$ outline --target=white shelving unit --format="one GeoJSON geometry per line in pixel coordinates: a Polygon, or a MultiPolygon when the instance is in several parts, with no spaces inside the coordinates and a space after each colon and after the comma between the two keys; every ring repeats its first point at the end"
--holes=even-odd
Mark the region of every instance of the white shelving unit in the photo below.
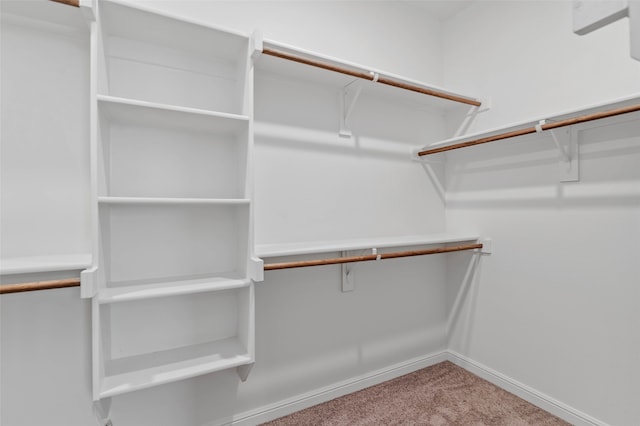
{"type": "Polygon", "coordinates": [[[101,0],[97,4],[96,22],[92,25],[93,103],[92,141],[96,255],[91,269],[82,274],[83,295],[93,298],[93,400],[235,367],[244,381],[254,361],[254,282],[259,276],[253,259],[251,165],[252,135],[252,71],[249,65],[249,37],[121,2],[101,0]]]}

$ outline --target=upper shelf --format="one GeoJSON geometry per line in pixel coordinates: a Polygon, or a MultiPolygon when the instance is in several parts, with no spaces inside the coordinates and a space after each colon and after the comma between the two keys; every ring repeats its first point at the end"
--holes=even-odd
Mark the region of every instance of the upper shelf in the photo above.
{"type": "Polygon", "coordinates": [[[446,109],[459,105],[467,107],[480,105],[480,101],[475,98],[455,93],[449,90],[368,67],[338,59],[270,40],[262,40],[261,56],[256,62],[256,68],[261,71],[283,76],[293,79],[307,81],[340,89],[357,80],[361,80],[364,84],[364,92],[387,99],[394,99],[404,102],[446,109]]]}
{"type": "Polygon", "coordinates": [[[248,40],[248,36],[243,34],[209,25],[207,23],[170,14],[155,9],[120,1],[111,0],[100,2],[100,13],[105,33],[109,36],[115,36],[131,40],[166,46],[179,50],[233,59],[244,55],[248,40]]]}
{"type": "Polygon", "coordinates": [[[329,241],[292,243],[260,244],[256,244],[256,256],[263,258],[332,252],[396,247],[418,246],[453,243],[478,240],[479,236],[470,234],[444,234],[416,235],[394,237],[374,238],[329,241]]]}
{"type": "Polygon", "coordinates": [[[548,115],[540,118],[520,122],[479,132],[469,134],[434,143],[416,151],[416,155],[422,156],[481,144],[551,129],[582,123],[595,120],[599,120],[624,114],[635,113],[640,110],[640,94],[635,94],[630,96],[581,108],[548,115]],[[540,130],[535,129],[538,125],[540,130]]]}

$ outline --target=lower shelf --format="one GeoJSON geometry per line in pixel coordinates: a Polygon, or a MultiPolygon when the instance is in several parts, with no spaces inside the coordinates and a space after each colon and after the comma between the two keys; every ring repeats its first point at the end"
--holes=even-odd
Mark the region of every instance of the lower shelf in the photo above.
{"type": "Polygon", "coordinates": [[[107,363],[105,375],[100,387],[99,398],[105,398],[124,393],[151,387],[243,365],[251,364],[253,360],[247,350],[237,338],[229,338],[223,340],[147,354],[121,359],[113,360],[107,363]]]}
{"type": "Polygon", "coordinates": [[[112,287],[101,290],[97,296],[100,304],[123,302],[158,297],[162,297],[213,291],[233,289],[249,286],[251,281],[249,278],[242,277],[239,273],[229,272],[206,277],[202,277],[149,283],[123,283],[116,287],[112,287]]]}

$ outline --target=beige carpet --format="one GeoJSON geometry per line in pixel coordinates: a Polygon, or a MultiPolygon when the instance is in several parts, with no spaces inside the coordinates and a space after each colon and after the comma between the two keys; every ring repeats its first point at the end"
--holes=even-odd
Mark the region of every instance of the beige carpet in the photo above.
{"type": "Polygon", "coordinates": [[[468,426],[493,425],[515,426],[538,425],[570,425],[560,419],[510,393],[509,393],[449,362],[444,362],[415,372],[283,417],[265,424],[270,426],[337,425],[453,425],[468,426]]]}

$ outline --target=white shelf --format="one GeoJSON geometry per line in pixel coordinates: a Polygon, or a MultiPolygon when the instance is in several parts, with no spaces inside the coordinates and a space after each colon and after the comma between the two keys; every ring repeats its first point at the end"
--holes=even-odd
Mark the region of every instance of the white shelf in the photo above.
{"type": "Polygon", "coordinates": [[[149,283],[145,284],[118,283],[118,287],[109,287],[99,292],[98,296],[98,300],[101,304],[122,302],[159,297],[163,297],[214,291],[219,291],[245,287],[251,284],[251,279],[241,277],[240,274],[232,272],[209,277],[149,283]]]}
{"type": "Polygon", "coordinates": [[[41,272],[68,271],[86,269],[91,265],[92,259],[91,254],[83,253],[77,254],[54,255],[40,256],[32,256],[5,258],[0,259],[0,274],[4,275],[28,273],[41,272]]]}
{"type": "Polygon", "coordinates": [[[235,134],[248,129],[249,116],[243,115],[170,105],[105,95],[97,95],[99,109],[104,112],[108,118],[121,124],[126,124],[153,127],[181,129],[192,131],[210,132],[214,134],[225,134],[230,133],[235,134]]]}
{"type": "Polygon", "coordinates": [[[343,240],[308,242],[267,244],[256,244],[256,256],[263,258],[332,252],[380,248],[416,246],[453,243],[478,240],[479,236],[470,234],[433,234],[431,235],[416,235],[392,237],[343,240]]]}
{"type": "Polygon", "coordinates": [[[245,94],[248,88],[246,80],[249,37],[242,34],[222,30],[202,23],[152,9],[123,2],[101,1],[98,10],[101,48],[99,58],[104,64],[98,81],[100,93],[155,102],[236,113],[247,110],[245,94]]]}
{"type": "Polygon", "coordinates": [[[222,199],[188,198],[160,198],[138,197],[98,197],[98,203],[103,204],[141,205],[248,205],[251,201],[248,199],[222,199]]]}
{"type": "MultiPolygon", "coordinates": [[[[549,114],[545,116],[509,124],[507,125],[448,139],[431,144],[419,150],[441,147],[483,138],[500,134],[532,127],[538,124],[542,120],[547,120],[547,122],[559,121],[584,115],[596,113],[632,105],[640,103],[640,94],[634,94],[634,95],[596,104],[586,106],[581,108],[549,114]]],[[[638,115],[638,112],[627,115],[638,115]]]]}
{"type": "Polygon", "coordinates": [[[100,16],[108,35],[170,47],[178,50],[195,52],[206,55],[214,54],[220,57],[232,59],[242,56],[248,39],[248,35],[230,30],[219,28],[200,21],[164,12],[164,11],[141,5],[135,5],[128,1],[109,0],[100,2],[100,16]]]}
{"type": "MultiPolygon", "coordinates": [[[[456,107],[469,108],[470,106],[453,101],[373,82],[347,75],[263,54],[256,62],[256,69],[261,72],[265,72],[295,80],[301,80],[338,89],[342,89],[351,82],[358,80],[365,84],[362,92],[388,100],[446,109],[456,107]]],[[[447,89],[358,64],[331,57],[270,40],[263,40],[263,48],[268,48],[314,61],[325,63],[363,73],[376,73],[381,77],[389,78],[399,82],[408,84],[476,101],[477,98],[459,94],[447,89]]]]}
{"type": "Polygon", "coordinates": [[[106,369],[107,374],[102,383],[99,394],[99,398],[105,398],[120,394],[189,378],[209,373],[252,363],[253,359],[238,339],[230,338],[218,341],[202,344],[110,361],[106,369]]]}

